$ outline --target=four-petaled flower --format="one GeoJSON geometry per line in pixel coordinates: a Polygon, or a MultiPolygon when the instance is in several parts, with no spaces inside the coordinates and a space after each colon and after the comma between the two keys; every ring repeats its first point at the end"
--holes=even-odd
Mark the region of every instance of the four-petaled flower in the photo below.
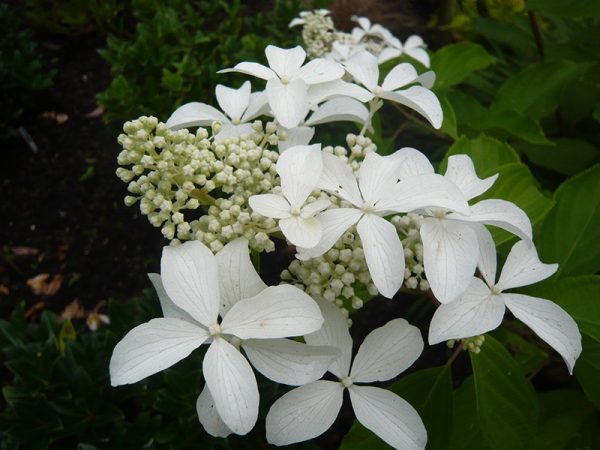
{"type": "Polygon", "coordinates": [[[215,121],[221,122],[223,126],[220,132],[215,136],[220,139],[249,134],[253,132],[251,121],[257,117],[268,112],[266,96],[263,92],[251,93],[251,84],[246,80],[239,89],[234,89],[221,85],[217,85],[215,92],[218,103],[225,114],[210,105],[198,102],[187,103],[176,109],[166,122],[167,126],[175,131],[184,128],[203,126],[209,126],[215,121]]]}
{"type": "Polygon", "coordinates": [[[381,294],[391,299],[403,283],[405,266],[404,255],[401,241],[394,226],[382,217],[395,212],[407,212],[426,207],[442,206],[455,211],[464,212],[468,211],[468,205],[456,187],[442,176],[433,174],[398,180],[399,161],[392,156],[383,157],[375,153],[368,153],[360,168],[357,180],[350,168],[343,160],[331,154],[323,153],[323,173],[319,182],[319,187],[349,202],[352,206],[326,210],[318,216],[322,226],[322,238],[316,246],[310,249],[300,248],[297,257],[303,260],[320,256],[330,249],[346,230],[355,224],[362,243],[368,268],[373,282],[381,294]]]}
{"type": "Polygon", "coordinates": [[[286,128],[296,127],[305,117],[309,109],[308,96],[308,89],[310,85],[332,81],[340,78],[345,74],[342,66],[335,62],[319,58],[312,60],[303,66],[307,53],[299,46],[289,49],[283,49],[270,45],[264,50],[270,67],[251,62],[241,62],[231,69],[220,70],[220,73],[233,71],[243,73],[267,80],[266,93],[269,105],[276,119],[286,128]]]}
{"type": "Polygon", "coordinates": [[[264,216],[279,219],[279,226],[283,234],[292,244],[302,247],[310,248],[315,246],[321,238],[321,223],[313,216],[330,206],[329,200],[317,200],[311,203],[305,204],[306,200],[310,194],[314,190],[321,175],[323,165],[322,162],[320,144],[309,146],[296,146],[288,149],[280,155],[276,165],[276,169],[281,181],[282,196],[274,194],[266,194],[256,195],[249,198],[249,204],[253,210],[264,216]]]}
{"type": "Polygon", "coordinates": [[[276,445],[286,445],[314,438],[326,431],[334,422],[342,405],[344,389],[348,389],[353,409],[358,421],[396,449],[424,449],[427,439],[427,433],[420,417],[413,407],[399,396],[387,390],[361,384],[385,381],[395,377],[413,364],[423,350],[423,342],[419,329],[409,324],[403,319],[395,319],[374,330],[365,338],[352,362],[352,340],[348,331],[346,320],[337,307],[326,301],[318,301],[325,320],[323,329],[304,337],[309,344],[316,345],[330,345],[338,348],[342,353],[328,369],[339,381],[316,381],[292,390],[276,401],[268,412],[266,420],[267,441],[276,445]]]}
{"type": "Polygon", "coordinates": [[[484,280],[474,277],[465,293],[460,297],[450,303],[440,305],[434,314],[430,325],[429,336],[429,344],[435,344],[446,340],[465,338],[485,333],[498,327],[503,319],[506,307],[517,318],[526,324],[543,340],[561,354],[571,374],[576,360],[581,352],[581,336],[576,323],[565,311],[553,302],[527,295],[505,292],[506,290],[529,285],[545,279],[554,274],[558,268],[558,264],[545,264],[540,261],[532,242],[519,241],[512,248],[507,258],[497,283],[495,282],[496,274],[496,254],[495,245],[490,233],[486,230],[481,240],[480,255],[478,266],[484,280]]]}
{"type": "MultiPolygon", "coordinates": [[[[249,359],[258,367],[282,383],[287,376],[268,362],[269,354],[277,353],[277,343],[274,349],[258,344],[255,350],[253,343],[259,340],[271,340],[310,333],[322,327],[323,319],[316,303],[304,292],[290,285],[266,287],[250,264],[241,262],[249,259],[246,239],[238,239],[224,247],[215,257],[210,250],[198,241],[190,241],[175,247],[165,247],[161,261],[161,281],[166,295],[173,302],[164,318],[154,319],[131,330],[115,347],[110,363],[111,384],[115,386],[133,383],[169,367],[186,357],[207,340],[211,341],[203,361],[203,373],[208,391],[199,403],[200,415],[211,409],[207,406],[212,401],[219,417],[229,430],[237,434],[247,434],[253,427],[258,417],[259,395],[254,374],[247,360],[238,350],[241,344],[249,359]],[[220,313],[222,321],[217,321],[220,313]]],[[[328,359],[317,358],[306,361],[309,365],[320,359],[322,371],[328,364],[328,359]]],[[[314,367],[300,382],[314,378],[313,369],[319,372],[319,367],[314,367]]],[[[290,345],[283,343],[278,347],[290,345]]]]}

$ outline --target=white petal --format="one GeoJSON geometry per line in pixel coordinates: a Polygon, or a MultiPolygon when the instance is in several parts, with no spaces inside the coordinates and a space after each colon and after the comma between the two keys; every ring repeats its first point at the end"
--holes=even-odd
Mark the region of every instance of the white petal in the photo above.
{"type": "Polygon", "coordinates": [[[418,74],[414,66],[408,63],[400,63],[393,68],[384,79],[381,88],[386,91],[393,91],[407,85],[415,82],[418,78],[418,74]]]}
{"type": "Polygon", "coordinates": [[[233,432],[240,435],[246,435],[254,426],[258,417],[259,393],[255,377],[251,367],[248,362],[238,350],[222,338],[215,338],[210,346],[203,361],[203,372],[206,383],[212,397],[219,416],[228,428],[233,432]]]}
{"type": "Polygon", "coordinates": [[[302,208],[301,213],[301,217],[306,218],[312,217],[316,214],[328,208],[331,204],[330,200],[324,199],[319,199],[307,204],[302,208]]]}
{"type": "Polygon", "coordinates": [[[205,386],[196,401],[196,409],[199,420],[206,432],[215,437],[219,437],[224,438],[231,434],[231,430],[224,423],[216,410],[213,399],[208,388],[205,386]]]}
{"type": "Polygon", "coordinates": [[[408,147],[404,147],[392,154],[391,157],[399,160],[399,170],[398,175],[401,180],[414,176],[429,174],[434,174],[434,169],[429,160],[423,153],[413,148],[408,147]]]}
{"type": "Polygon", "coordinates": [[[179,245],[164,247],[161,260],[161,279],[166,292],[176,305],[191,315],[195,320],[208,327],[216,322],[219,309],[219,282],[215,257],[207,247],[198,241],[189,241],[179,245]]]}
{"type": "Polygon", "coordinates": [[[214,120],[226,123],[230,120],[222,113],[212,106],[203,103],[195,102],[191,102],[183,105],[175,110],[166,122],[167,127],[173,130],[177,130],[190,127],[203,126],[210,126],[214,120]]]}
{"type": "Polygon", "coordinates": [[[477,266],[481,274],[486,282],[490,287],[495,285],[497,265],[497,256],[495,243],[490,232],[484,225],[478,224],[473,224],[473,229],[477,236],[479,255],[477,266]]]}
{"type": "Polygon", "coordinates": [[[512,248],[506,260],[499,278],[498,285],[502,291],[513,288],[530,285],[545,279],[553,275],[558,270],[558,264],[545,264],[540,261],[535,247],[531,242],[525,241],[518,241],[512,248]]]}
{"type": "Polygon", "coordinates": [[[290,78],[296,75],[303,63],[306,57],[305,51],[299,46],[289,49],[280,48],[272,45],[268,45],[265,50],[265,52],[270,68],[274,70],[280,78],[286,77],[290,78]]]}
{"type": "Polygon", "coordinates": [[[407,38],[407,39],[404,44],[404,48],[407,49],[413,49],[426,46],[425,45],[423,40],[420,36],[416,35],[412,35],[407,38]]]}
{"type": "Polygon", "coordinates": [[[304,119],[308,112],[308,103],[307,86],[304,81],[300,79],[296,79],[284,84],[278,78],[273,78],[267,81],[266,91],[269,104],[275,117],[284,127],[289,128],[295,127],[304,119]]]}
{"type": "Polygon", "coordinates": [[[415,409],[407,402],[397,395],[384,389],[368,386],[360,386],[352,385],[349,390],[352,404],[356,417],[361,424],[373,432],[388,444],[397,449],[408,450],[423,450],[427,442],[427,433],[421,418],[415,409]]]}
{"type": "Polygon", "coordinates": [[[436,298],[442,303],[449,303],[458,297],[467,289],[476,269],[479,256],[477,233],[467,224],[452,220],[432,218],[425,218],[420,229],[423,245],[423,257],[424,267],[427,279],[436,298]]]}
{"type": "Polygon", "coordinates": [[[296,246],[309,249],[316,246],[320,241],[322,233],[321,224],[318,219],[314,217],[304,218],[297,216],[294,216],[279,220],[279,226],[286,239],[291,243],[296,246]]]}
{"type": "Polygon", "coordinates": [[[230,88],[219,84],[216,88],[216,97],[220,107],[233,122],[240,120],[249,103],[250,97],[251,86],[249,81],[245,81],[239,89],[230,88]]]}
{"type": "Polygon", "coordinates": [[[378,86],[379,70],[377,57],[367,51],[362,51],[349,58],[344,65],[348,73],[357,81],[363,84],[368,89],[372,91],[378,86]]]}
{"type": "Polygon", "coordinates": [[[320,328],[323,322],[322,315],[315,301],[304,292],[297,288],[290,285],[270,286],[255,297],[241,300],[232,307],[224,318],[221,326],[223,333],[232,334],[242,339],[248,339],[255,338],[260,339],[289,337],[310,333],[320,328]]]}
{"type": "Polygon", "coordinates": [[[429,68],[430,66],[430,59],[429,55],[426,50],[425,50],[421,48],[416,48],[414,49],[405,49],[404,53],[409,56],[418,61],[426,67],[429,68]]]}
{"type": "Polygon", "coordinates": [[[192,351],[200,346],[208,337],[208,333],[200,327],[183,320],[172,318],[158,318],[133,328],[114,348],[109,367],[112,386],[134,383],[169,367],[188,356],[192,351]]]}
{"type": "Polygon", "coordinates": [[[249,205],[252,209],[254,211],[266,217],[281,219],[290,217],[291,213],[290,212],[291,208],[289,203],[283,196],[275,194],[260,194],[251,196],[248,201],[249,205]]]}
{"type": "Polygon", "coordinates": [[[266,92],[262,91],[263,92],[255,92],[250,95],[248,106],[241,118],[241,122],[247,122],[261,115],[266,115],[270,110],[267,99],[266,92]]]}
{"type": "Polygon", "coordinates": [[[174,318],[188,321],[189,322],[195,324],[197,323],[189,314],[175,304],[168,296],[164,289],[160,275],[153,273],[149,273],[148,276],[154,287],[158,295],[164,319],[165,318],[174,318]]]}
{"type": "Polygon", "coordinates": [[[299,253],[296,255],[298,259],[305,260],[317,257],[328,251],[343,234],[349,228],[359,221],[363,214],[361,210],[350,208],[338,208],[327,210],[315,217],[321,224],[321,239],[317,245],[309,249],[303,248],[298,249],[299,253]]]}
{"type": "Polygon", "coordinates": [[[366,17],[362,17],[352,16],[352,20],[353,20],[359,24],[361,28],[365,31],[369,31],[371,27],[371,23],[369,19],[366,17]]]}
{"type": "Polygon", "coordinates": [[[281,397],[273,404],[266,417],[266,433],[267,441],[273,445],[282,446],[315,438],[325,432],[333,423],[337,417],[343,401],[343,388],[341,383],[321,380],[296,388],[281,397]]]}
{"type": "Polygon", "coordinates": [[[352,339],[349,333],[347,319],[336,305],[323,299],[317,299],[317,303],[324,319],[324,324],[322,328],[310,334],[304,336],[306,343],[315,346],[332,346],[340,351],[339,356],[333,360],[328,368],[328,370],[339,378],[346,377],[349,373],[352,354],[352,339]]]}
{"type": "Polygon", "coordinates": [[[305,344],[288,339],[253,339],[243,341],[242,346],[251,364],[266,377],[278,383],[290,385],[303,385],[320,379],[327,370],[333,359],[339,355],[339,351],[329,346],[314,346],[305,344]]]}
{"type": "Polygon", "coordinates": [[[387,47],[382,50],[377,56],[378,60],[378,62],[380,65],[386,62],[398,57],[402,55],[402,51],[400,49],[391,47],[387,47]]]}
{"type": "Polygon", "coordinates": [[[317,182],[319,181],[323,167],[320,144],[309,145],[301,145],[290,148],[287,151],[280,155],[276,164],[276,170],[280,177],[282,192],[293,208],[302,206],[312,191],[316,189],[317,182]]]}
{"type": "Polygon", "coordinates": [[[362,197],[358,187],[358,183],[348,164],[335,155],[325,152],[322,153],[323,167],[322,175],[317,187],[326,190],[351,203],[356,206],[361,207],[363,203],[362,197]]]}
{"type": "Polygon", "coordinates": [[[238,72],[257,77],[266,80],[277,77],[276,73],[272,70],[264,65],[252,62],[239,62],[234,68],[228,69],[224,69],[217,72],[217,73],[221,73],[238,72]]]}
{"type": "Polygon", "coordinates": [[[303,25],[307,22],[303,19],[299,18],[293,18],[288,25],[289,29],[290,28],[300,25],[303,25]]]}
{"type": "Polygon", "coordinates": [[[359,183],[360,191],[365,202],[369,202],[374,204],[388,193],[397,184],[400,161],[390,156],[381,156],[374,152],[370,152],[365,157],[359,170],[359,183]]]}
{"type": "Polygon", "coordinates": [[[343,121],[348,121],[363,124],[369,119],[369,111],[363,104],[351,98],[344,97],[340,97],[328,101],[322,105],[307,119],[304,124],[312,126],[324,123],[343,121]]]}
{"type": "Polygon", "coordinates": [[[366,337],[355,356],[350,375],[354,382],[365,383],[377,381],[385,381],[395,377],[413,364],[422,353],[424,345],[420,330],[403,319],[395,319],[390,321],[385,325],[374,330],[366,337]]]}
{"type": "Polygon", "coordinates": [[[480,179],[477,175],[471,158],[467,155],[453,155],[448,158],[448,162],[445,177],[449,179],[456,184],[468,200],[469,200],[487,191],[494,183],[498,177],[498,173],[485,179],[480,179]]]}
{"type": "Polygon", "coordinates": [[[466,214],[470,211],[468,203],[460,191],[453,183],[442,176],[437,174],[428,174],[404,178],[390,189],[382,199],[376,205],[378,210],[383,211],[409,212],[425,208],[442,208],[466,214]]]}
{"type": "Polygon", "coordinates": [[[530,220],[524,211],[511,202],[498,199],[487,199],[479,202],[471,206],[471,213],[464,217],[455,216],[457,220],[481,223],[497,226],[526,240],[531,240],[532,236],[532,229],[530,220]]]}
{"type": "Polygon", "coordinates": [[[380,95],[380,97],[402,104],[414,110],[426,118],[435,129],[440,129],[443,119],[443,114],[440,102],[434,93],[430,90],[421,86],[413,86],[405,90],[391,92],[383,91],[380,95]]]}
{"type": "Polygon", "coordinates": [[[344,74],[344,68],[336,62],[320,58],[316,58],[304,65],[298,72],[298,77],[304,80],[306,84],[310,85],[315,84],[333,81],[341,78],[344,74]]]}
{"type": "Polygon", "coordinates": [[[254,134],[255,132],[251,124],[243,124],[235,125],[228,123],[222,125],[222,127],[218,134],[215,135],[214,138],[215,143],[222,140],[228,139],[233,137],[237,137],[254,134]]]}
{"type": "Polygon", "coordinates": [[[434,313],[429,330],[429,344],[433,345],[446,340],[470,337],[482,334],[497,328],[502,321],[505,310],[504,303],[500,295],[493,295],[483,281],[478,278],[473,278],[467,290],[462,296],[450,303],[440,305],[434,313]]]}
{"type": "Polygon", "coordinates": [[[577,324],[569,314],[556,304],[547,300],[520,294],[502,294],[505,303],[513,315],[527,325],[543,340],[562,356],[571,374],[576,361],[582,351],[581,336],[577,324]]]}
{"type": "Polygon", "coordinates": [[[221,249],[216,255],[219,273],[219,278],[221,298],[220,312],[223,317],[235,303],[239,300],[256,296],[267,287],[256,271],[250,259],[247,239],[243,238],[239,238],[230,242],[221,249]]]}
{"type": "Polygon", "coordinates": [[[311,85],[309,89],[309,102],[311,106],[315,106],[327,100],[337,96],[350,97],[364,103],[372,99],[373,98],[373,94],[364,88],[353,83],[346,82],[342,80],[335,80],[325,83],[320,83],[316,85],[311,85]]]}
{"type": "Polygon", "coordinates": [[[421,73],[416,81],[419,83],[424,87],[428,89],[431,89],[435,83],[436,77],[435,72],[431,71],[421,73]]]}
{"type": "Polygon", "coordinates": [[[287,138],[284,140],[278,140],[278,148],[281,154],[290,148],[300,145],[308,145],[313,137],[316,130],[312,127],[301,126],[286,130],[287,138]]]}
{"type": "Polygon", "coordinates": [[[357,229],[361,239],[366,261],[373,282],[382,295],[391,299],[400,288],[404,280],[405,263],[403,247],[394,225],[384,219],[373,214],[365,214],[362,219],[358,222],[357,229]]]}

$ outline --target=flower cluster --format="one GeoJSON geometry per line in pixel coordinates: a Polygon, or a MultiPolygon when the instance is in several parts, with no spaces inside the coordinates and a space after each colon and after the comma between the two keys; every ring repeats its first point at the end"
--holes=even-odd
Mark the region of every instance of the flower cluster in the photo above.
{"type": "Polygon", "coordinates": [[[518,206],[501,199],[476,200],[497,182],[497,175],[481,179],[468,155],[449,156],[445,173],[437,173],[425,154],[407,146],[383,157],[366,133],[385,100],[416,112],[438,129],[443,120],[440,102],[431,90],[435,77],[432,72],[419,73],[411,63],[399,62],[380,80],[379,64],[405,53],[427,66],[429,59],[420,38],[411,37],[403,46],[388,30],[361,17],[349,38],[331,30],[326,10],[303,15],[291,25],[302,24],[311,41],[310,56],[320,56],[304,64],[307,54],[302,47],[284,49],[269,45],[265,51],[268,66],[248,61],[220,72],[240,72],[266,81],[264,91],[252,92],[248,81],[238,89],[217,85],[216,95],[221,111],[200,101],[183,105],[164,124],[146,116],[124,125],[118,175],[130,185],[127,205],[139,201],[141,209],[172,243],[163,250],[160,275],[151,275],[165,315],[133,329],[116,347],[110,365],[112,385],[132,383],[175,364],[204,343],[210,344],[203,362],[205,385],[197,401],[198,418],[208,433],[217,436],[248,433],[257,421],[259,393],[251,366],[273,381],[298,387],[274,402],[266,418],[267,440],[276,445],[286,445],[315,437],[330,428],[342,404],[343,392],[347,388],[357,419],[392,447],[423,449],[427,443],[426,431],[416,411],[396,394],[365,384],[390,380],[409,367],[420,356],[424,344],[419,330],[398,317],[368,334],[352,361],[349,314],[376,294],[392,300],[400,288],[430,291],[440,304],[432,318],[428,338],[429,344],[466,338],[466,348],[480,352],[483,334],[501,325],[506,308],[562,356],[571,372],[581,349],[581,335],[571,316],[550,301],[505,291],[538,282],[552,275],[558,266],[540,262],[534,245],[530,220],[518,206]],[[281,275],[281,285],[266,287],[252,265],[248,252],[274,251],[274,238],[287,241],[296,258],[281,275]],[[345,146],[312,142],[317,124],[344,121],[357,122],[363,131],[347,135],[345,146]],[[497,250],[488,226],[499,227],[518,237],[496,282],[497,250]],[[353,47],[342,57],[336,57],[344,45],[353,47]],[[328,370],[337,381],[319,379],[328,370]],[[192,210],[197,216],[192,219],[183,216],[192,210]]]}

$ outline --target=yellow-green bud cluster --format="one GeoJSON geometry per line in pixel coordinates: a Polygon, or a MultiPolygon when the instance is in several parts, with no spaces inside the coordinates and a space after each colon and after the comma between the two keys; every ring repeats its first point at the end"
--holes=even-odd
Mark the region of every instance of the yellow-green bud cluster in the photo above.
{"type": "MultiPolygon", "coordinates": [[[[472,337],[461,339],[463,345],[462,349],[465,351],[468,351],[475,354],[480,354],[481,348],[484,343],[485,339],[485,335],[479,335],[472,337]]],[[[453,348],[456,344],[456,340],[449,340],[446,344],[449,348],[453,348]]]]}
{"type": "Polygon", "coordinates": [[[421,215],[410,213],[405,215],[396,215],[391,218],[391,222],[397,229],[400,235],[404,251],[405,263],[404,286],[410,289],[419,289],[425,291],[431,287],[425,277],[423,262],[423,247],[419,231],[423,220],[421,215]]]}
{"type": "MultiPolygon", "coordinates": [[[[119,135],[119,143],[124,147],[118,158],[120,168],[116,170],[119,178],[128,183],[129,196],[124,200],[127,206],[139,201],[141,211],[155,227],[160,227],[164,236],[171,241],[198,239],[217,253],[226,243],[240,236],[248,238],[251,248],[258,251],[273,251],[274,245],[266,233],[275,226],[273,221],[252,213],[248,205],[248,198],[253,195],[270,191],[279,184],[275,169],[278,153],[269,149],[268,145],[276,145],[278,141],[276,125],[268,122],[265,127],[259,120],[253,124],[254,133],[250,135],[219,140],[211,137],[206,129],[200,128],[194,133],[186,129],[173,131],[153,117],[141,117],[124,125],[124,134],[119,135]],[[188,210],[195,210],[203,207],[200,219],[189,220],[184,214],[188,210]]],[[[215,122],[212,127],[213,132],[218,131],[220,124],[215,122]]]]}
{"type": "Polygon", "coordinates": [[[330,51],[336,35],[334,24],[330,16],[325,15],[319,11],[302,12],[302,18],[304,21],[302,32],[302,37],[305,44],[306,51],[309,58],[316,58],[322,56],[330,51]]]}
{"type": "Polygon", "coordinates": [[[354,226],[344,234],[329,251],[322,256],[305,261],[293,260],[288,269],[281,272],[281,278],[284,282],[292,284],[306,292],[310,295],[320,297],[336,304],[347,316],[349,312],[347,308],[358,309],[363,306],[363,300],[356,294],[358,289],[366,289],[371,296],[379,294],[372,281],[367,267],[361,242],[354,226]]]}

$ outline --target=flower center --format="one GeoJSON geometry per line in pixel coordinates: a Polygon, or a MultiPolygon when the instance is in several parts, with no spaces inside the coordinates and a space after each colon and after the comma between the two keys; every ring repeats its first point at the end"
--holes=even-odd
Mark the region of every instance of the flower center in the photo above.
{"type": "Polygon", "coordinates": [[[217,323],[214,324],[208,327],[209,334],[212,336],[219,336],[221,332],[221,326],[217,323]]]}
{"type": "Polygon", "coordinates": [[[371,213],[375,211],[375,207],[373,203],[369,202],[365,202],[361,208],[363,212],[367,213],[371,213]]]}
{"type": "Polygon", "coordinates": [[[353,385],[353,382],[350,376],[343,377],[340,381],[345,388],[348,388],[353,385]]]}
{"type": "Polygon", "coordinates": [[[301,212],[301,209],[298,207],[292,207],[290,212],[292,216],[296,217],[300,216],[301,212]]]}
{"type": "Polygon", "coordinates": [[[290,81],[290,80],[288,76],[285,76],[281,77],[281,80],[282,84],[287,85],[290,81]]]}
{"type": "Polygon", "coordinates": [[[373,93],[375,96],[379,96],[381,94],[382,90],[382,88],[380,86],[376,86],[373,91],[373,93]]]}
{"type": "Polygon", "coordinates": [[[234,125],[239,125],[241,122],[241,120],[236,118],[237,119],[234,119],[230,122],[234,125]]]}
{"type": "Polygon", "coordinates": [[[500,286],[496,285],[490,288],[491,292],[493,295],[497,295],[501,294],[502,290],[500,286]]]}

